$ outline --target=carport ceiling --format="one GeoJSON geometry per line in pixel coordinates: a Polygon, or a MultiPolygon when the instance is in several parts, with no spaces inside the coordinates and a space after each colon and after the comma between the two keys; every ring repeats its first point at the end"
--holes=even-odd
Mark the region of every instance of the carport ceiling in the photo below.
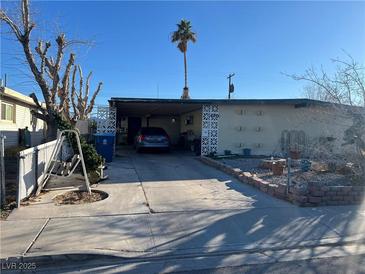
{"type": "Polygon", "coordinates": [[[196,110],[200,110],[202,105],[200,104],[189,104],[185,103],[165,102],[163,103],[159,102],[115,102],[115,106],[116,106],[118,110],[118,114],[125,116],[142,116],[151,115],[172,116],[179,115],[196,110]]]}

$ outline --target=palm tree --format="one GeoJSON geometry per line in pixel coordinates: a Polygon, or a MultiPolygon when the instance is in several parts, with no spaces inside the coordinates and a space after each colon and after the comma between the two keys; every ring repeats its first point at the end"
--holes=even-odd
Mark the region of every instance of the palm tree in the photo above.
{"type": "Polygon", "coordinates": [[[190,99],[189,93],[189,89],[187,85],[187,64],[186,55],[188,42],[190,41],[194,43],[196,42],[196,33],[191,30],[191,25],[190,21],[183,19],[177,25],[177,30],[173,32],[171,36],[171,40],[173,43],[177,43],[177,46],[182,53],[184,54],[184,58],[185,84],[181,98],[182,99],[190,99]]]}

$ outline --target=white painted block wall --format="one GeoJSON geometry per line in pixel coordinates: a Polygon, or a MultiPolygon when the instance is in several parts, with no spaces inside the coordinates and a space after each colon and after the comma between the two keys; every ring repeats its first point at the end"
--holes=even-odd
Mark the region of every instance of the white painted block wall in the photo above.
{"type": "Polygon", "coordinates": [[[351,121],[341,116],[329,108],[319,107],[310,107],[296,108],[292,105],[219,105],[219,113],[220,111],[219,123],[218,153],[223,154],[225,150],[230,150],[234,153],[242,154],[242,149],[246,147],[252,149],[252,154],[261,155],[271,155],[275,153],[281,152],[281,134],[283,130],[303,130],[310,139],[317,138],[321,136],[336,138],[335,144],[336,152],[340,153],[344,149],[341,145],[343,142],[343,131],[351,125],[351,121]]]}

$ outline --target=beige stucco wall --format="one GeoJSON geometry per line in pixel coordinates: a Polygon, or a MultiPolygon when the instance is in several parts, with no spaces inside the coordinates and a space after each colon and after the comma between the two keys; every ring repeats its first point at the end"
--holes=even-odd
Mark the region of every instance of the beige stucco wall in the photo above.
{"type": "Polygon", "coordinates": [[[252,149],[252,154],[258,154],[269,155],[281,152],[281,134],[283,130],[303,130],[306,134],[308,141],[314,140],[319,137],[332,137],[336,138],[335,145],[336,153],[340,153],[343,149],[342,145],[343,131],[352,123],[347,119],[342,117],[332,109],[320,107],[308,107],[296,108],[292,105],[219,105],[219,114],[218,153],[223,154],[225,149],[230,150],[234,153],[242,153],[242,148],[248,148],[252,149]]]}
{"type": "Polygon", "coordinates": [[[197,138],[201,137],[202,125],[202,114],[201,110],[197,110],[195,111],[194,111],[181,115],[181,124],[180,129],[182,133],[185,132],[192,132],[192,135],[196,138],[197,138]],[[190,116],[194,117],[193,118],[193,123],[191,124],[186,124],[186,119],[190,116]]]}
{"type": "MultiPolygon", "coordinates": [[[[0,119],[0,132],[6,136],[5,145],[7,147],[17,146],[18,142],[18,129],[28,127],[28,129],[31,133],[31,145],[34,146],[39,144],[43,141],[44,135],[44,128],[45,126],[43,121],[39,119],[32,117],[31,113],[31,109],[35,107],[31,103],[32,99],[28,97],[23,95],[19,98],[12,96],[12,97],[2,94],[0,96],[0,114],[1,112],[1,102],[11,103],[15,105],[15,121],[5,121],[0,119]],[[25,101],[23,97],[27,98],[25,101]]],[[[16,95],[19,94],[11,90],[10,89],[11,95],[16,95]]],[[[6,91],[9,92],[9,90],[6,91]]]]}

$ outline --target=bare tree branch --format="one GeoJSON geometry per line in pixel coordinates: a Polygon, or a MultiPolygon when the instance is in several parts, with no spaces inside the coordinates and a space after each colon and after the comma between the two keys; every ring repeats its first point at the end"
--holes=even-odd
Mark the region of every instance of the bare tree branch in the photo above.
{"type": "Polygon", "coordinates": [[[46,122],[48,122],[50,119],[49,115],[46,115],[38,112],[34,110],[31,110],[31,114],[38,119],[40,119],[46,122]]]}
{"type": "Polygon", "coordinates": [[[39,101],[35,93],[32,93],[28,96],[32,98],[38,109],[38,110],[42,112],[42,114],[46,115],[46,112],[39,102],[39,101]]]}
{"type": "Polygon", "coordinates": [[[1,20],[8,24],[9,26],[13,31],[19,41],[21,41],[23,39],[23,35],[21,31],[17,25],[7,16],[3,10],[0,10],[0,20],[1,20]]]}
{"type": "Polygon", "coordinates": [[[71,90],[71,100],[74,114],[73,115],[72,120],[74,120],[75,121],[79,115],[77,107],[77,103],[75,102],[76,92],[76,85],[75,87],[76,78],[77,66],[74,66],[72,77],[71,90]]]}
{"type": "Polygon", "coordinates": [[[342,113],[352,120],[352,125],[344,131],[344,145],[352,145],[356,148],[357,154],[354,159],[362,177],[365,178],[365,95],[365,84],[364,67],[359,64],[353,59],[351,55],[347,54],[349,60],[335,59],[331,60],[337,65],[335,73],[330,77],[322,67],[319,72],[312,68],[308,69],[301,75],[286,75],[295,80],[299,81],[303,80],[310,83],[307,90],[311,97],[337,103],[334,107],[337,113],[342,113]]]}
{"type": "Polygon", "coordinates": [[[68,120],[70,120],[69,109],[69,79],[72,67],[74,66],[75,56],[73,53],[71,53],[67,64],[66,67],[62,81],[62,86],[59,90],[59,97],[60,101],[59,106],[59,113],[63,112],[68,120]]]}
{"type": "Polygon", "coordinates": [[[35,103],[39,111],[35,111],[34,115],[40,119],[47,121],[47,125],[51,135],[55,136],[55,131],[56,127],[55,122],[58,116],[74,123],[79,119],[86,119],[88,114],[88,110],[92,109],[95,102],[95,98],[101,89],[101,84],[99,84],[90,102],[88,102],[90,86],[91,73],[87,76],[85,90],[81,66],[75,66],[75,54],[71,53],[63,71],[61,68],[66,48],[72,45],[79,44],[87,44],[87,41],[77,40],[67,40],[64,33],[59,34],[56,39],[57,48],[54,56],[49,56],[51,43],[40,40],[34,48],[35,54],[32,50],[31,34],[35,25],[32,21],[30,14],[30,9],[29,0],[21,0],[20,11],[19,9],[20,20],[13,20],[4,10],[0,9],[0,21],[8,25],[11,31],[15,36],[17,41],[21,44],[26,61],[34,78],[41,90],[46,106],[46,111],[42,106],[34,93],[30,95],[35,103]],[[79,92],[77,93],[76,83],[77,71],[79,74],[79,92]],[[70,100],[75,114],[71,118],[70,109],[70,100]]]}
{"type": "Polygon", "coordinates": [[[95,101],[96,97],[100,91],[102,87],[102,83],[101,81],[98,85],[98,86],[93,95],[91,100],[90,101],[89,105],[85,112],[86,116],[90,114],[92,111],[95,104],[95,101]]]}

